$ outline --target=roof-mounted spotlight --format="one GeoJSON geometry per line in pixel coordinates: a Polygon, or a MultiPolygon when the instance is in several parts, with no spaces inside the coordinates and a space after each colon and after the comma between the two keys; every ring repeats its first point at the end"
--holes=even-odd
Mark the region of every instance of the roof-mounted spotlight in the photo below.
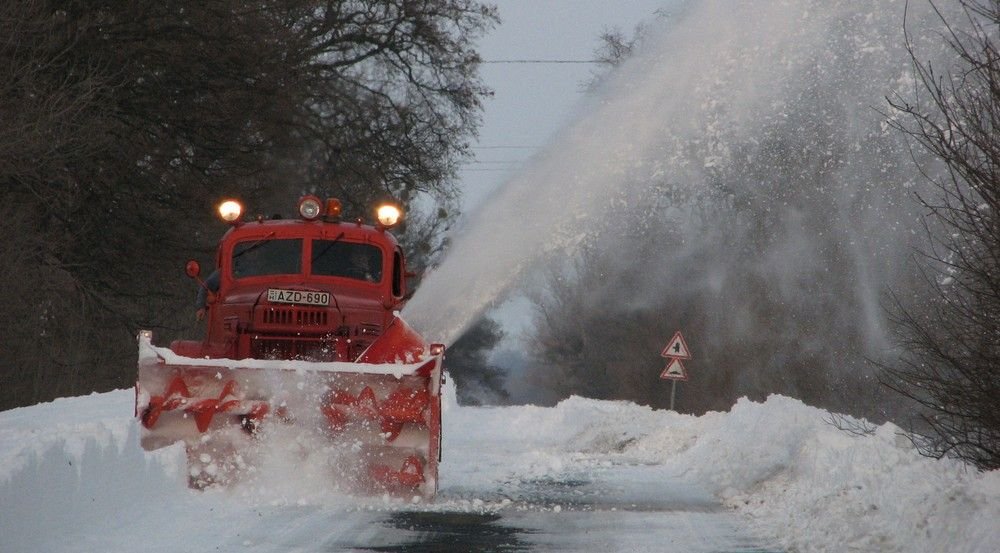
{"type": "Polygon", "coordinates": [[[376,211],[376,218],[380,226],[384,228],[390,228],[395,226],[401,221],[403,213],[401,209],[396,205],[387,203],[379,206],[376,211]]]}
{"type": "Polygon", "coordinates": [[[311,195],[309,195],[304,197],[299,201],[298,210],[303,219],[312,221],[318,218],[322,215],[323,205],[320,199],[311,195]]]}
{"type": "Polygon", "coordinates": [[[243,209],[243,206],[237,200],[224,200],[218,207],[218,213],[221,219],[226,222],[234,225],[239,224],[243,209]]]}

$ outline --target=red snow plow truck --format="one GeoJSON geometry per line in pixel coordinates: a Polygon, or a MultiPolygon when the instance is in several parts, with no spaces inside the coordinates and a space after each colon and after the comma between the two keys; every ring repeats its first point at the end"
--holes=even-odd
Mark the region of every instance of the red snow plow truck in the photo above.
{"type": "Polygon", "coordinates": [[[327,474],[336,487],[348,493],[432,498],[436,490],[441,438],[441,391],[443,344],[428,344],[397,315],[407,297],[403,251],[388,231],[401,220],[401,209],[390,204],[379,207],[375,224],[340,220],[341,203],[307,196],[298,203],[298,219],[243,219],[239,202],[227,201],[219,206],[219,216],[232,226],[219,242],[215,270],[202,281],[198,262],[187,263],[187,274],[198,282],[207,325],[204,340],[176,340],[167,348],[153,346],[151,331],[140,331],[136,409],[143,449],[152,450],[181,441],[187,446],[189,481],[193,487],[232,483],[259,474],[278,448],[285,455],[302,455],[302,466],[327,474]]]}

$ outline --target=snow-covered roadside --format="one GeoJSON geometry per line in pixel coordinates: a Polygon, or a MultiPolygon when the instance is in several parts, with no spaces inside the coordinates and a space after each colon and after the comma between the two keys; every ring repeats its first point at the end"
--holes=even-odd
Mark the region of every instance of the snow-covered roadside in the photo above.
{"type": "Polygon", "coordinates": [[[828,413],[787,397],[773,396],[760,404],[741,399],[727,414],[705,414],[684,430],[676,424],[643,437],[625,452],[640,461],[660,462],[690,475],[712,489],[726,503],[752,520],[751,528],[796,551],[905,551],[994,553],[1000,551],[1000,470],[981,474],[951,459],[935,460],[920,456],[899,428],[892,424],[881,425],[870,435],[854,435],[835,428],[828,413]]]}
{"type": "MultiPolygon", "coordinates": [[[[1000,553],[1000,471],[980,473],[952,459],[933,460],[919,455],[899,427],[887,423],[862,436],[837,429],[830,413],[784,396],[772,396],[762,403],[742,399],[727,413],[711,413],[698,417],[654,410],[624,402],[604,402],[572,397],[551,409],[520,407],[471,410],[460,408],[461,415],[499,433],[482,436],[488,444],[522,440],[537,442],[517,463],[521,474],[541,473],[574,465],[604,463],[658,465],[664,472],[698,484],[745,517],[750,528],[760,536],[792,551],[945,552],[1000,553]],[[506,428],[524,429],[524,433],[502,431],[506,428]]],[[[858,422],[846,417],[841,422],[858,422]]],[[[513,443],[505,446],[520,451],[513,443]]]]}
{"type": "Polygon", "coordinates": [[[186,494],[184,474],[185,453],[180,445],[149,454],[139,447],[137,426],[130,416],[134,400],[130,390],[66,399],[0,413],[0,551],[9,552],[71,549],[86,550],[89,529],[127,527],[136,510],[147,509],[154,496],[161,502],[180,502],[186,494]]]}
{"type": "MultiPolygon", "coordinates": [[[[676,476],[710,491],[746,518],[755,532],[794,551],[857,551],[1000,552],[1000,472],[977,473],[949,460],[936,461],[920,457],[894,425],[882,425],[872,435],[853,436],[829,425],[830,414],[788,398],[775,396],[762,403],[740,400],[730,412],[694,417],[629,404],[572,398],[554,407],[468,408],[446,401],[442,502],[427,509],[482,509],[502,512],[519,506],[484,495],[482,500],[448,490],[492,490],[507,482],[575,472],[627,479],[627,467],[642,466],[676,476]]],[[[271,497],[191,492],[183,485],[183,452],[175,447],[149,454],[138,448],[130,390],[70,399],[0,413],[0,551],[84,551],[110,544],[143,544],[146,551],[211,548],[243,532],[243,537],[279,534],[292,525],[316,523],[323,532],[336,533],[326,517],[297,510],[316,497],[280,502],[271,497]]],[[[254,550],[254,539],[237,538],[241,549],[254,550]]],[[[371,505],[357,503],[334,509],[371,509],[371,505]]],[[[412,509],[405,505],[387,505],[388,509],[412,509]]]]}

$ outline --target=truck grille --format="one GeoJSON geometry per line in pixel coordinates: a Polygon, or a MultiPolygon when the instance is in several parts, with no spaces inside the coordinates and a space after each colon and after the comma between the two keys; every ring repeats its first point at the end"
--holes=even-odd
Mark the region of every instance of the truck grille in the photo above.
{"type": "Polygon", "coordinates": [[[370,344],[369,340],[351,339],[329,335],[321,336],[302,336],[262,335],[258,334],[251,336],[248,356],[255,359],[269,359],[321,361],[351,361],[357,359],[370,344]]]}
{"type": "Polygon", "coordinates": [[[324,310],[308,309],[297,307],[264,307],[258,309],[256,322],[260,325],[267,326],[325,327],[328,325],[328,312],[324,310]]]}
{"type": "Polygon", "coordinates": [[[312,361],[347,361],[346,356],[339,355],[337,343],[327,341],[321,338],[283,337],[255,336],[251,343],[251,357],[257,359],[305,360],[312,361]]]}

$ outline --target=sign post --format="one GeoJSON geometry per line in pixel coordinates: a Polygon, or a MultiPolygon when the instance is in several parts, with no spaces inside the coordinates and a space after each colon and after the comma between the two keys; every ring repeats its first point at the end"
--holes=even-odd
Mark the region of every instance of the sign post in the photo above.
{"type": "Polygon", "coordinates": [[[687,372],[681,360],[690,360],[691,356],[690,351],[679,329],[661,353],[661,356],[668,359],[668,363],[664,370],[660,373],[660,379],[671,380],[670,410],[674,410],[676,387],[677,381],[687,381],[688,377],[687,372]]]}

